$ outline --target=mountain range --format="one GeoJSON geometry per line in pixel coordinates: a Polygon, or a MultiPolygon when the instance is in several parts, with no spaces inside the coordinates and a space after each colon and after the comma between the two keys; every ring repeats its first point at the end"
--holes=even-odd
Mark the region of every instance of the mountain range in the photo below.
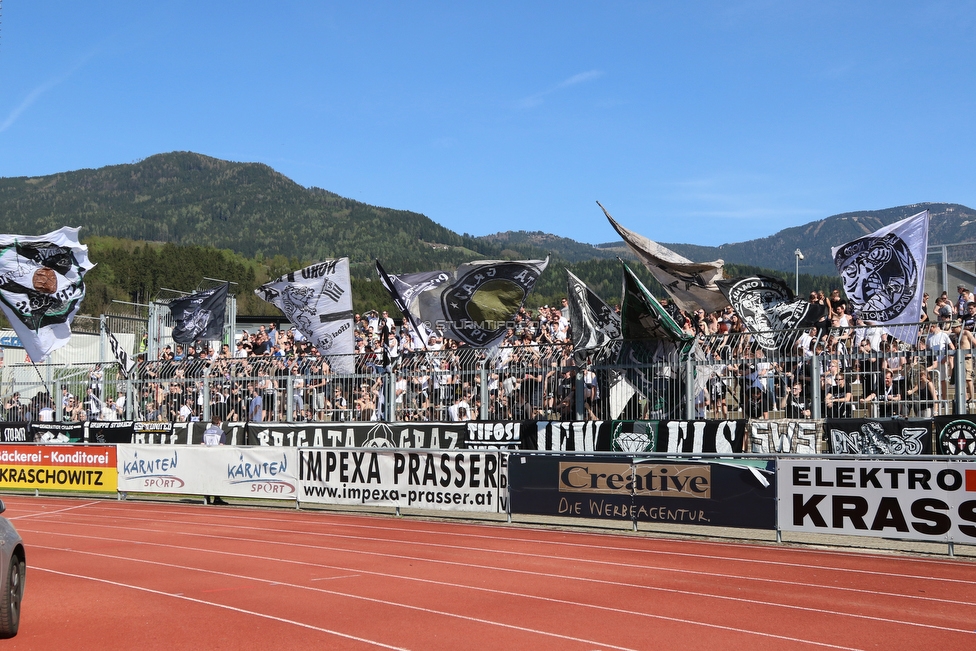
{"type": "MultiPolygon", "coordinates": [[[[82,227],[82,240],[102,237],[223,249],[260,262],[273,260],[272,270],[338,256],[350,256],[354,276],[373,277],[372,262],[378,257],[389,271],[402,272],[448,267],[476,258],[541,258],[551,251],[555,261],[585,269],[614,265],[615,257],[632,257],[622,242],[592,245],[547,233],[516,231],[477,237],[453,232],[420,213],[368,205],[319,188],[304,188],[265,164],[228,162],[189,151],[155,155],[135,163],[64,172],[45,176],[0,178],[0,232],[38,234],[69,225],[82,227]]],[[[696,262],[721,258],[729,265],[783,272],[778,275],[792,279],[796,248],[803,252],[801,284],[823,285],[827,281],[805,280],[803,274],[836,277],[829,249],[924,209],[931,211],[930,245],[976,240],[976,210],[958,204],[928,203],[877,210],[845,213],[779,231],[765,238],[710,247],[684,243],[661,243],[696,262]]],[[[615,214],[624,225],[654,240],[654,232],[615,214]]],[[[618,291],[611,282],[606,291],[618,291]]]]}

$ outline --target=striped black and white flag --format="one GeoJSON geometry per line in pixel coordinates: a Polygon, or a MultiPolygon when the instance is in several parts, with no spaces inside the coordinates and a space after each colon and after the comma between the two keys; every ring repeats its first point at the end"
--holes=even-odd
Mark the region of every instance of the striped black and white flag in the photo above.
{"type": "Polygon", "coordinates": [[[255,293],[261,298],[279,308],[297,330],[316,346],[322,356],[326,358],[333,373],[353,373],[355,369],[354,359],[355,347],[352,298],[348,258],[344,258],[330,259],[287,274],[256,289],[255,293]]]}

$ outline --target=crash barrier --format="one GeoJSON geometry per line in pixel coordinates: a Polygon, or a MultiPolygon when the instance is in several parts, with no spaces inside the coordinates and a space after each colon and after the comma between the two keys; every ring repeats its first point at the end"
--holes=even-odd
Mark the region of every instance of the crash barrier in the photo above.
{"type": "MultiPolygon", "coordinates": [[[[908,419],[902,418],[801,419],[545,421],[388,422],[264,423],[230,422],[220,424],[229,445],[285,447],[376,447],[429,449],[488,449],[521,450],[698,453],[931,455],[964,456],[976,455],[976,415],[908,419]]],[[[78,423],[23,422],[0,423],[0,443],[202,444],[206,422],[175,423],[151,421],[97,421],[78,423]]]]}
{"type": "Polygon", "coordinates": [[[419,509],[423,511],[532,517],[547,516],[591,526],[670,525],[671,531],[697,533],[715,527],[775,531],[778,540],[783,533],[830,534],[947,544],[976,545],[976,460],[960,457],[897,457],[887,456],[694,454],[648,453],[637,454],[486,450],[426,450],[412,449],[120,444],[116,445],[0,445],[0,490],[125,495],[218,496],[285,504],[419,509]]]}
{"type": "Polygon", "coordinates": [[[698,337],[689,350],[628,343],[628,355],[613,363],[577,362],[568,345],[503,346],[490,350],[468,348],[404,353],[385,364],[373,356],[356,356],[354,374],[335,374],[315,356],[229,358],[143,361],[125,378],[113,359],[96,364],[19,364],[9,360],[0,370],[0,392],[5,420],[40,420],[49,412],[56,421],[101,419],[106,409],[127,420],[209,420],[212,414],[226,420],[258,419],[250,413],[255,392],[260,398],[260,420],[275,422],[386,421],[437,422],[470,419],[498,421],[547,420],[614,420],[776,418],[797,415],[788,411],[798,405],[814,420],[826,417],[927,417],[975,412],[973,349],[933,350],[926,347],[924,334],[918,341],[881,343],[855,329],[836,328],[819,340],[795,331],[785,338],[798,344],[766,352],[751,334],[731,333],[698,337]],[[837,378],[842,376],[851,398],[835,404],[837,378]],[[859,336],[874,342],[872,349],[858,346],[859,336]],[[887,373],[892,375],[892,391],[884,387],[887,373]]]}

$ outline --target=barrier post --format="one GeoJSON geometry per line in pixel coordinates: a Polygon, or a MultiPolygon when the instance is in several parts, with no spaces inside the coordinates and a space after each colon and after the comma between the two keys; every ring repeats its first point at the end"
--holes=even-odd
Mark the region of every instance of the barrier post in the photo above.
{"type": "Polygon", "coordinates": [[[821,409],[822,399],[820,387],[821,372],[820,371],[820,355],[814,353],[812,358],[811,379],[811,416],[813,420],[818,420],[822,418],[821,409]]]}
{"type": "Polygon", "coordinates": [[[488,387],[488,374],[485,361],[479,362],[479,370],[480,384],[479,391],[481,404],[478,416],[479,420],[488,420],[488,410],[490,397],[488,387]]]}
{"type": "MultiPolygon", "coordinates": [[[[689,354],[684,364],[685,376],[685,394],[684,417],[689,420],[695,419],[697,415],[695,412],[695,403],[696,397],[695,389],[696,385],[695,380],[695,369],[693,355],[689,354]]],[[[636,529],[636,520],[635,522],[635,531],[636,529]]]]}
{"type": "Polygon", "coordinates": [[[211,401],[210,398],[210,379],[209,372],[203,375],[202,390],[202,396],[203,404],[201,414],[201,421],[204,423],[209,423],[211,417],[210,408],[211,401]]]}
{"type": "Polygon", "coordinates": [[[577,421],[581,421],[585,420],[585,394],[584,375],[582,371],[578,371],[575,375],[574,389],[575,393],[575,417],[577,421]]]}
{"type": "Polygon", "coordinates": [[[294,422],[294,375],[289,372],[286,381],[286,422],[294,422]]]}
{"type": "Polygon", "coordinates": [[[126,377],[125,384],[125,393],[126,397],[125,406],[125,417],[130,420],[134,420],[138,414],[134,407],[133,401],[138,399],[138,394],[134,391],[132,378],[131,375],[126,377]]]}
{"type": "Polygon", "coordinates": [[[955,382],[954,411],[955,414],[963,414],[967,413],[968,401],[965,364],[967,355],[966,350],[958,346],[955,350],[955,363],[953,373],[955,382]]]}
{"type": "Polygon", "coordinates": [[[396,381],[394,371],[390,366],[384,369],[383,385],[381,389],[384,395],[384,421],[393,423],[395,411],[395,387],[396,381]]]}

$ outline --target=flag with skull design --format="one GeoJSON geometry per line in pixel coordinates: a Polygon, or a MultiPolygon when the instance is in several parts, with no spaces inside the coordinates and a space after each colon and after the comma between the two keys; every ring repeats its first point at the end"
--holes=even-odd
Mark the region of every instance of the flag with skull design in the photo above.
{"type": "Polygon", "coordinates": [[[889,335],[903,341],[913,341],[917,336],[922,305],[928,236],[929,214],[927,210],[884,227],[874,232],[832,249],[832,256],[843,281],[845,291],[853,313],[869,324],[884,326],[889,335]]]}

